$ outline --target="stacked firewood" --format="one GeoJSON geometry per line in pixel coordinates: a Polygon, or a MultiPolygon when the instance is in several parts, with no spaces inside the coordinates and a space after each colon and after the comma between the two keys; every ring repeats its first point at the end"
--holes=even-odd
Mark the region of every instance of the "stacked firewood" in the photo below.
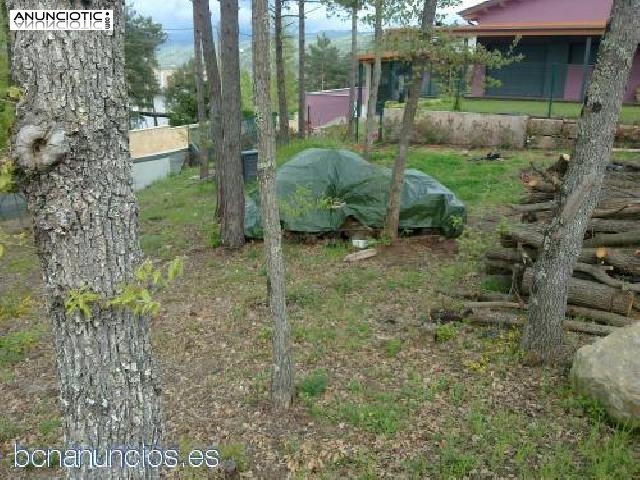
{"type": "MultiPolygon", "coordinates": [[[[626,326],[640,319],[640,159],[624,161],[617,161],[608,166],[597,208],[589,222],[579,258],[569,285],[568,315],[586,319],[612,326],[626,326]]],[[[555,164],[545,170],[533,166],[522,172],[521,177],[529,192],[519,205],[512,205],[513,210],[521,215],[522,222],[516,226],[504,227],[500,233],[500,247],[489,250],[486,255],[487,274],[508,275],[512,281],[512,292],[524,299],[530,294],[533,280],[533,266],[543,243],[545,227],[554,213],[556,197],[571,160],[568,155],[563,154],[555,164]]]]}

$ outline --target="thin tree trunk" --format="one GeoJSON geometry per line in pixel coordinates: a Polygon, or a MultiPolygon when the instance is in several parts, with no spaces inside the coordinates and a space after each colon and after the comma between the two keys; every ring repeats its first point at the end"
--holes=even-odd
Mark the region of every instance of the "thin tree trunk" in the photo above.
{"type": "MultiPolygon", "coordinates": [[[[84,288],[108,298],[118,294],[119,285],[131,280],[142,257],[138,239],[137,204],[134,195],[128,144],[127,92],[124,69],[124,23],[122,2],[95,0],[89,7],[113,10],[113,35],[100,31],[12,31],[12,70],[16,81],[24,90],[24,99],[18,106],[13,141],[13,151],[23,179],[23,188],[33,220],[35,245],[41,263],[56,355],[65,442],[100,452],[119,446],[160,446],[162,435],[159,379],[151,354],[148,317],[137,315],[132,310],[91,303],[91,319],[78,311],[68,312],[65,306],[71,292],[84,288]]],[[[74,479],[156,479],[159,471],[152,469],[87,468],[86,457],[82,467],[67,469],[67,477],[74,479]]],[[[44,9],[73,9],[79,6],[76,1],[40,0],[38,7],[44,9]]],[[[33,9],[33,2],[25,0],[8,0],[8,9],[33,9]]]]}
{"type": "Polygon", "coordinates": [[[210,114],[209,118],[210,134],[210,142],[202,142],[206,150],[213,144],[216,159],[215,174],[218,187],[217,192],[216,215],[219,220],[223,217],[223,204],[222,199],[223,186],[220,176],[220,165],[225,155],[223,138],[224,134],[222,123],[222,97],[220,76],[211,22],[211,14],[208,0],[193,0],[200,16],[200,24],[202,28],[202,44],[209,91],[210,114]]]}
{"type": "Polygon", "coordinates": [[[279,125],[280,141],[285,144],[289,142],[289,125],[288,104],[286,94],[286,85],[283,50],[283,37],[282,14],[282,7],[284,0],[275,0],[275,49],[276,77],[279,113],[279,125]]]}
{"type": "Polygon", "coordinates": [[[269,17],[267,7],[267,0],[253,0],[252,10],[253,38],[254,101],[258,126],[259,160],[258,166],[261,195],[261,203],[265,250],[267,262],[269,299],[269,304],[273,321],[273,351],[272,398],[273,406],[277,411],[289,408],[293,394],[293,365],[290,344],[290,329],[287,318],[285,296],[285,278],[284,263],[281,242],[281,229],[276,191],[275,158],[275,133],[271,119],[269,41],[269,17]]]}
{"type": "Polygon", "coordinates": [[[535,267],[530,305],[529,320],[525,329],[522,342],[531,362],[552,361],[560,356],[563,339],[562,323],[566,312],[569,280],[581,250],[582,242],[590,217],[596,206],[606,166],[609,162],[617,121],[629,75],[633,57],[640,41],[640,0],[614,0],[610,21],[598,55],[598,61],[591,79],[578,128],[578,136],[572,160],[559,196],[559,203],[552,221],[546,232],[541,253],[535,267]]]}
{"type": "Polygon", "coordinates": [[[224,94],[222,98],[222,120],[224,135],[223,141],[225,145],[223,158],[220,163],[220,184],[222,192],[221,200],[223,207],[221,221],[221,238],[223,245],[232,248],[240,248],[244,243],[244,186],[240,156],[240,143],[241,131],[240,122],[241,110],[240,85],[238,0],[220,0],[221,33],[221,68],[222,90],[224,94]]]}
{"type": "Polygon", "coordinates": [[[204,95],[203,75],[202,52],[202,27],[196,4],[194,1],[193,10],[194,34],[194,77],[196,89],[197,112],[199,131],[199,149],[197,157],[200,170],[200,178],[203,179],[208,176],[208,146],[206,140],[206,122],[207,118],[206,113],[204,95]]]}
{"type": "Polygon", "coordinates": [[[357,121],[354,114],[355,110],[357,81],[358,63],[357,52],[358,20],[359,0],[355,0],[352,7],[351,18],[351,69],[349,75],[349,106],[348,117],[347,134],[348,138],[352,138],[354,130],[354,124],[357,121]]]}
{"type": "MultiPolygon", "coordinates": [[[[403,122],[399,140],[399,150],[395,162],[392,174],[391,185],[386,215],[385,228],[387,234],[392,241],[396,240],[398,235],[400,212],[400,206],[406,160],[409,146],[413,132],[414,122],[423,79],[425,70],[425,60],[416,56],[414,61],[411,82],[409,86],[409,92],[403,115],[403,122]]],[[[437,0],[425,0],[423,6],[421,30],[420,45],[430,45],[433,24],[437,7],[437,0]]],[[[418,52],[421,56],[424,52],[418,52]]]]}
{"type": "Polygon", "coordinates": [[[381,71],[382,26],[383,4],[382,0],[376,0],[375,7],[375,31],[374,35],[375,53],[375,58],[371,81],[367,109],[367,115],[365,132],[364,155],[367,159],[376,135],[375,127],[376,121],[376,106],[378,102],[378,92],[380,81],[381,71]]]}
{"type": "Polygon", "coordinates": [[[306,123],[305,86],[305,23],[304,0],[298,0],[299,14],[299,45],[298,52],[299,58],[298,81],[298,138],[305,138],[306,134],[306,123]]]}

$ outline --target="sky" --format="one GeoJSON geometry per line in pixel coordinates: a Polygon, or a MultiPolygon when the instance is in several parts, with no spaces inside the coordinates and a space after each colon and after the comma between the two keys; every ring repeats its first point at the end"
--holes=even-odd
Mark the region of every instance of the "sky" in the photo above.
{"type": "MultiPolygon", "coordinates": [[[[166,31],[174,29],[179,30],[192,28],[192,3],[188,0],[128,0],[137,12],[146,16],[150,16],[157,22],[162,23],[166,31]]],[[[311,4],[307,7],[307,20],[306,27],[309,34],[325,30],[343,30],[350,29],[350,20],[328,16],[326,9],[322,6],[311,4]]],[[[251,0],[240,0],[240,10],[239,15],[241,36],[250,34],[251,14],[251,0]]],[[[454,13],[475,4],[481,3],[481,0],[462,0],[459,6],[445,9],[441,12],[447,14],[449,20],[461,19],[454,13]]],[[[219,17],[215,7],[213,14],[215,24],[219,17]]],[[[287,14],[297,14],[297,8],[292,8],[287,14]]],[[[212,9],[219,3],[215,0],[211,2],[212,9]]]]}

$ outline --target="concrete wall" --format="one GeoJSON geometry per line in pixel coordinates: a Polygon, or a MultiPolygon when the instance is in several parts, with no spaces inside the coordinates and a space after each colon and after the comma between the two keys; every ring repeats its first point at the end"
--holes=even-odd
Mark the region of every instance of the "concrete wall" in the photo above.
{"type": "Polygon", "coordinates": [[[133,164],[133,170],[134,190],[139,190],[144,188],[156,181],[165,178],[171,174],[179,173],[188,155],[188,149],[182,149],[134,159],[133,164]]]}
{"type": "MultiPolygon", "coordinates": [[[[534,118],[526,116],[484,114],[461,112],[420,112],[416,117],[413,142],[419,144],[438,144],[463,146],[475,148],[494,147],[516,149],[527,147],[536,149],[555,150],[568,150],[572,148],[577,136],[577,122],[573,120],[534,118]]],[[[402,120],[403,108],[389,108],[385,110],[383,140],[395,143],[398,139],[402,120]]],[[[616,147],[640,148],[640,126],[626,125],[619,125],[616,134],[616,147]]]]}
{"type": "Polygon", "coordinates": [[[133,130],[130,131],[130,151],[132,159],[139,158],[164,152],[169,152],[182,149],[187,148],[188,144],[188,126],[173,127],[163,126],[145,129],[133,130]]]}
{"type": "MultiPolygon", "coordinates": [[[[493,115],[462,112],[435,112],[420,112],[416,118],[413,141],[417,143],[428,144],[444,144],[471,147],[495,147],[515,149],[524,148],[526,141],[528,116],[493,115]]],[[[385,141],[397,141],[402,122],[403,108],[385,109],[383,136],[385,141]]]]}

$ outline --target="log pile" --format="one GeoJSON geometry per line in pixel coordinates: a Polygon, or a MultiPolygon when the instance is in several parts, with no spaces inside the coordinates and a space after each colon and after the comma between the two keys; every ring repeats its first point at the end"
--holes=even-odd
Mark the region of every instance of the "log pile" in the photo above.
{"type": "MultiPolygon", "coordinates": [[[[640,319],[640,159],[636,160],[616,161],[607,168],[598,205],[590,221],[579,258],[569,285],[568,315],[587,319],[603,324],[618,327],[628,325],[640,319]]],[[[529,193],[519,204],[510,206],[515,212],[521,214],[521,224],[504,228],[500,233],[500,246],[486,252],[486,272],[495,275],[509,275],[512,280],[512,288],[517,297],[526,297],[530,294],[533,280],[533,266],[543,242],[545,227],[553,214],[557,195],[571,160],[565,153],[555,164],[545,170],[533,166],[522,172],[521,177],[529,193]]]]}

